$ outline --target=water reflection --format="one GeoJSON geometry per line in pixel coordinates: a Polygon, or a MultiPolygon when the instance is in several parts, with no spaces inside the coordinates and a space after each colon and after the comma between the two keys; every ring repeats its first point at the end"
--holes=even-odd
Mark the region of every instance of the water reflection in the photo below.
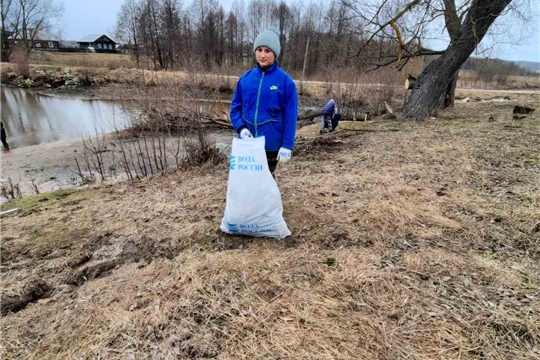
{"type": "Polygon", "coordinates": [[[79,138],[83,135],[93,134],[97,132],[110,132],[117,128],[124,128],[128,118],[123,108],[114,102],[93,100],[87,101],[76,99],[67,99],[42,96],[31,91],[17,88],[12,88],[1,86],[1,119],[6,129],[7,135],[7,141],[12,149],[14,148],[34,145],[66,139],[79,138]]]}

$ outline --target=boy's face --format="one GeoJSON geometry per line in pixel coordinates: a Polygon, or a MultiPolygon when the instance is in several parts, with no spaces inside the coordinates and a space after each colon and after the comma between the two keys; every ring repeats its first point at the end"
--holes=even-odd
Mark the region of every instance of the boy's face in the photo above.
{"type": "Polygon", "coordinates": [[[265,67],[271,66],[275,61],[275,54],[268,47],[262,46],[256,49],[255,53],[256,57],[256,61],[258,62],[260,66],[264,68],[265,67]]]}

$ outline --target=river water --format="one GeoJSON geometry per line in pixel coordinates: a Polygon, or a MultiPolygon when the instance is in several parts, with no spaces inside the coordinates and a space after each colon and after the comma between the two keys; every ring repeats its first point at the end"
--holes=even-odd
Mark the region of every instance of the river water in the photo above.
{"type": "Polygon", "coordinates": [[[112,102],[99,100],[86,100],[59,98],[40,95],[30,90],[1,86],[1,119],[7,132],[7,141],[12,149],[62,140],[82,138],[80,136],[95,134],[96,130],[100,133],[110,132],[117,128],[124,128],[128,118],[127,113],[120,104],[112,102]]]}
{"type": "MultiPolygon", "coordinates": [[[[114,136],[104,135],[118,129],[124,128],[143,113],[131,102],[126,103],[127,111],[120,103],[98,100],[85,100],[44,96],[30,90],[1,86],[1,120],[6,128],[7,138],[11,151],[7,152],[0,151],[0,184],[10,179],[20,185],[24,196],[33,193],[33,182],[37,185],[40,193],[73,186],[77,181],[78,168],[74,159],[78,157],[81,162],[84,150],[81,138],[86,135],[92,136],[99,133],[109,146],[106,154],[106,158],[121,159],[120,148],[114,145],[114,136]]],[[[199,99],[190,101],[190,110],[194,105],[203,113],[220,117],[225,121],[230,106],[228,102],[199,99]]],[[[209,139],[215,141],[217,146],[225,152],[229,151],[233,132],[222,131],[209,134],[209,139]]],[[[177,146],[190,138],[171,137],[166,139],[168,148],[176,151],[177,146]]],[[[179,105],[174,99],[163,106],[179,105]]],[[[169,163],[173,161],[173,156],[168,156],[169,163]]],[[[115,176],[123,176],[115,171],[115,176]]],[[[0,202],[7,200],[0,197],[0,202]]],[[[181,147],[180,156],[184,152],[181,147]]],[[[174,168],[174,163],[168,164],[174,168]]]]}

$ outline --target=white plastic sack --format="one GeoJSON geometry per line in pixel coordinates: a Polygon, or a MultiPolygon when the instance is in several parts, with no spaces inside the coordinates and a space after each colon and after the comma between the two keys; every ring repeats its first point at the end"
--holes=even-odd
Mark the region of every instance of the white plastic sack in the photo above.
{"type": "Polygon", "coordinates": [[[259,237],[268,237],[281,238],[291,235],[283,218],[283,209],[280,192],[276,183],[269,170],[265,150],[265,137],[242,139],[234,138],[230,160],[228,186],[225,213],[221,225],[221,231],[231,234],[259,237]]]}

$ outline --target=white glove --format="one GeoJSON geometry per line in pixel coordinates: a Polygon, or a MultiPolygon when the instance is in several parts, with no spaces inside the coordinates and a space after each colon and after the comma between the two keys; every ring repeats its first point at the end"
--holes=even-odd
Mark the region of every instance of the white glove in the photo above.
{"type": "Polygon", "coordinates": [[[288,162],[291,158],[292,154],[292,151],[288,149],[281,147],[278,153],[277,159],[280,163],[284,163],[288,162]]]}
{"type": "Polygon", "coordinates": [[[242,129],[239,135],[241,139],[251,138],[252,137],[252,133],[246,128],[242,129]]]}

